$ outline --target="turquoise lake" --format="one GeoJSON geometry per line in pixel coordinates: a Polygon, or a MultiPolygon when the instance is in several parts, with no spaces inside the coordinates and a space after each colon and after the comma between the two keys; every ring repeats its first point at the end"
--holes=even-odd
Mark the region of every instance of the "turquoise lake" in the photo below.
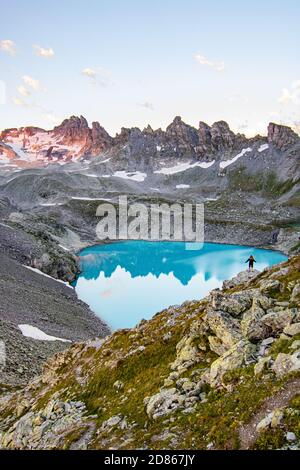
{"type": "Polygon", "coordinates": [[[81,266],[82,271],[75,285],[78,297],[89,305],[92,310],[113,329],[133,327],[143,319],[149,319],[156,313],[167,307],[180,304],[187,300],[200,299],[204,297],[214,288],[221,287],[224,280],[232,277],[241,271],[247,269],[245,262],[251,253],[256,260],[255,268],[259,270],[286,260],[285,256],[279,252],[242,246],[206,243],[202,245],[178,242],[125,241],[103,245],[98,245],[84,249],[80,254],[81,266]]]}

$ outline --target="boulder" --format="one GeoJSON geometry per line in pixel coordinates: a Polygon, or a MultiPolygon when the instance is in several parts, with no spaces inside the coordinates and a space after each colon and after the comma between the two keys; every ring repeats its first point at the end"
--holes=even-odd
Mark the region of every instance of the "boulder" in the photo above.
{"type": "Polygon", "coordinates": [[[223,289],[225,290],[230,289],[239,285],[249,282],[260,274],[261,273],[257,270],[249,271],[246,270],[241,272],[236,276],[229,280],[225,280],[223,283],[223,289]]]}
{"type": "Polygon", "coordinates": [[[219,291],[214,291],[212,294],[212,299],[211,304],[214,309],[227,312],[234,317],[238,317],[245,311],[250,308],[252,304],[253,292],[251,290],[229,295],[224,294],[219,291]]]}
{"type": "Polygon", "coordinates": [[[275,299],[272,298],[265,295],[260,295],[256,297],[256,300],[258,304],[263,309],[266,311],[274,306],[276,303],[275,299]]]}
{"type": "Polygon", "coordinates": [[[284,329],[284,328],[292,323],[293,317],[293,313],[291,309],[283,309],[285,310],[274,311],[269,313],[262,318],[262,323],[267,327],[268,327],[270,333],[275,335],[281,333],[284,329]]]}
{"type": "Polygon", "coordinates": [[[232,317],[227,312],[219,311],[214,310],[209,308],[206,315],[205,320],[208,324],[211,330],[222,342],[227,349],[230,349],[233,345],[237,343],[242,339],[242,335],[240,327],[240,322],[232,317]]]}
{"type": "Polygon", "coordinates": [[[277,292],[280,291],[281,285],[281,284],[278,280],[274,279],[264,279],[260,282],[259,287],[262,293],[269,294],[273,292],[277,292]]]}
{"type": "Polygon", "coordinates": [[[181,407],[184,401],[184,397],[183,397],[178,393],[176,388],[171,388],[169,389],[163,389],[158,393],[149,398],[149,397],[145,398],[144,402],[146,405],[146,412],[148,416],[154,420],[158,418],[169,414],[173,412],[180,407],[181,407]]]}
{"type": "Polygon", "coordinates": [[[268,277],[273,278],[279,278],[277,277],[285,276],[289,273],[290,269],[289,267],[283,267],[285,268],[280,268],[280,269],[276,271],[269,275],[271,276],[268,277]]]}
{"type": "Polygon", "coordinates": [[[295,342],[294,340],[290,347],[290,349],[295,350],[296,350],[300,349],[300,340],[296,340],[295,342]]]}
{"type": "Polygon", "coordinates": [[[300,298],[300,282],[298,282],[294,287],[292,292],[291,299],[292,301],[296,301],[295,300],[300,298]]]}
{"type": "Polygon", "coordinates": [[[195,346],[194,341],[195,337],[193,336],[186,335],[179,341],[176,347],[177,352],[175,361],[171,365],[171,369],[181,371],[192,365],[198,361],[199,353],[198,348],[195,346]]]}
{"type": "Polygon", "coordinates": [[[214,352],[220,356],[224,354],[227,350],[227,349],[223,343],[218,337],[214,336],[209,336],[208,338],[210,349],[214,352]]]}
{"type": "Polygon", "coordinates": [[[111,428],[117,425],[121,422],[123,418],[122,415],[117,415],[111,417],[107,420],[102,423],[101,429],[104,430],[110,428],[111,428]]]}
{"type": "Polygon", "coordinates": [[[286,435],[286,440],[290,442],[293,442],[297,440],[295,433],[291,432],[287,432],[286,435]]]}
{"type": "Polygon", "coordinates": [[[268,356],[260,359],[254,367],[254,373],[255,375],[259,375],[263,373],[265,370],[269,368],[272,362],[272,358],[269,356],[268,356]]]}
{"type": "Polygon", "coordinates": [[[271,331],[269,327],[262,323],[262,319],[265,315],[265,311],[262,309],[258,300],[254,298],[252,308],[245,313],[241,322],[241,329],[243,334],[245,338],[254,343],[255,343],[270,336],[270,331],[271,331]]]}
{"type": "Polygon", "coordinates": [[[236,344],[228,351],[222,356],[218,359],[212,363],[210,370],[210,386],[215,387],[222,386],[223,384],[222,379],[225,373],[239,368],[252,362],[255,355],[256,349],[254,345],[249,342],[242,340],[236,344]]]}
{"type": "Polygon", "coordinates": [[[257,424],[256,429],[259,433],[271,427],[271,428],[275,428],[279,426],[283,418],[283,410],[279,408],[277,408],[269,414],[257,424]]]}
{"type": "Polygon", "coordinates": [[[264,356],[265,356],[269,349],[271,345],[275,340],[275,338],[271,337],[264,339],[260,344],[259,351],[259,355],[264,356]]]}
{"type": "Polygon", "coordinates": [[[281,378],[290,373],[290,372],[299,371],[300,369],[300,349],[295,352],[295,353],[291,354],[279,353],[272,367],[272,368],[275,373],[277,377],[281,378]]]}
{"type": "Polygon", "coordinates": [[[288,336],[294,336],[298,334],[300,334],[300,323],[294,323],[289,325],[288,325],[284,328],[283,333],[288,336]]]}

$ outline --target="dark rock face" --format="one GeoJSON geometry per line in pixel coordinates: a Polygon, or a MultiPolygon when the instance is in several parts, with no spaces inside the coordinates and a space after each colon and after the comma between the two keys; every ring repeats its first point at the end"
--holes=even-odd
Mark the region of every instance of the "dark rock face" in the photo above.
{"type": "Polygon", "coordinates": [[[219,121],[210,126],[203,122],[199,122],[198,136],[199,134],[199,146],[197,150],[198,155],[200,158],[206,155],[211,155],[217,153],[231,151],[238,148],[247,143],[247,139],[244,135],[236,134],[230,130],[229,125],[224,121],[219,121]]]}
{"type": "Polygon", "coordinates": [[[166,137],[173,140],[180,146],[197,146],[199,143],[199,138],[197,130],[191,126],[188,125],[183,122],[180,116],[177,116],[170,125],[166,128],[166,137]]]}
{"type": "Polygon", "coordinates": [[[83,116],[77,117],[72,115],[69,119],[65,119],[59,126],[55,127],[53,131],[54,135],[61,137],[61,142],[67,144],[73,143],[75,141],[80,141],[86,139],[88,135],[88,124],[86,120],[83,116]]]}
{"type": "Polygon", "coordinates": [[[92,155],[96,155],[107,148],[112,145],[113,140],[111,137],[99,123],[100,122],[93,122],[92,125],[92,129],[90,134],[91,136],[92,151],[92,155]]]}
{"type": "Polygon", "coordinates": [[[89,128],[87,121],[83,116],[78,117],[72,116],[68,119],[64,120],[62,124],[54,128],[53,132],[54,136],[58,136],[60,138],[59,143],[67,145],[72,145],[77,144],[82,145],[81,156],[87,154],[96,155],[105,150],[108,146],[112,144],[112,139],[102,126],[97,122],[92,122],[92,129],[89,128]]]}
{"type": "Polygon", "coordinates": [[[232,132],[226,122],[222,121],[214,123],[211,127],[203,122],[199,122],[199,130],[185,123],[180,116],[176,116],[171,124],[163,132],[161,129],[153,130],[150,125],[142,131],[137,128],[128,129],[122,128],[121,133],[117,135],[114,141],[114,153],[123,146],[129,144],[131,154],[134,155],[137,149],[153,156],[159,155],[161,157],[172,158],[191,158],[199,160],[206,160],[210,161],[215,154],[234,150],[235,148],[239,149],[247,140],[245,136],[232,132]]]}
{"type": "Polygon", "coordinates": [[[229,125],[224,121],[219,121],[210,126],[203,122],[199,122],[199,128],[197,129],[183,122],[181,117],[177,116],[164,132],[160,129],[154,130],[149,126],[142,131],[137,128],[128,129],[122,128],[121,133],[117,135],[114,141],[114,153],[122,146],[128,144],[131,152],[134,156],[136,145],[141,150],[153,156],[159,154],[160,157],[173,158],[191,158],[199,160],[206,160],[211,161],[215,157],[232,151],[241,149],[243,145],[247,145],[248,140],[244,135],[236,134],[230,130],[229,125]]]}
{"type": "Polygon", "coordinates": [[[289,127],[272,123],[270,123],[268,127],[268,142],[278,149],[284,151],[298,142],[299,142],[299,136],[289,127]]]}

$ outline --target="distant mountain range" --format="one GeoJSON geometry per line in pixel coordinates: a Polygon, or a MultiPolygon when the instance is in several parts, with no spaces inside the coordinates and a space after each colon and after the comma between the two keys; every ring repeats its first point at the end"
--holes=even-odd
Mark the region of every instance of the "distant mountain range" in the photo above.
{"type": "MultiPolygon", "coordinates": [[[[234,243],[259,246],[272,245],[287,252],[298,244],[299,234],[300,180],[300,138],[290,127],[269,123],[266,136],[247,138],[243,135],[232,132],[226,122],[220,121],[209,126],[201,121],[197,129],[185,124],[180,117],[176,117],[166,130],[154,130],[149,126],[142,130],[137,128],[123,129],[113,138],[97,123],[93,123],[91,129],[84,117],[73,117],[49,131],[34,127],[4,130],[0,135],[0,221],[2,233],[7,226],[19,227],[39,239],[47,237],[47,242],[55,252],[58,244],[74,252],[85,246],[97,243],[95,228],[97,224],[96,210],[100,200],[117,204],[119,195],[127,195],[129,202],[137,200],[146,204],[180,202],[205,203],[205,240],[220,243],[234,243]]],[[[57,268],[56,260],[53,269],[47,268],[46,272],[55,275],[57,268]]],[[[10,232],[4,246],[12,245],[10,232]]]]}
{"type": "MultiPolygon", "coordinates": [[[[269,123],[266,137],[258,136],[251,138],[247,138],[242,134],[235,134],[225,121],[219,121],[210,126],[201,121],[197,129],[183,122],[178,115],[164,131],[160,129],[154,130],[149,126],[142,130],[135,128],[122,128],[120,133],[112,138],[98,122],[93,122],[91,129],[83,116],[78,117],[72,116],[53,129],[48,131],[37,127],[26,127],[7,129],[0,133],[0,164],[2,168],[16,167],[21,168],[40,167],[53,163],[63,164],[97,156],[105,153],[116,160],[120,160],[125,164],[136,167],[148,166],[149,160],[155,160],[154,166],[160,168],[159,161],[166,162],[177,160],[187,160],[205,162],[211,162],[216,159],[227,161],[231,159],[237,159],[253,150],[260,154],[271,151],[280,152],[294,151],[300,147],[300,137],[290,128],[279,124],[269,123]]],[[[227,166],[226,162],[221,168],[227,166]]]]}

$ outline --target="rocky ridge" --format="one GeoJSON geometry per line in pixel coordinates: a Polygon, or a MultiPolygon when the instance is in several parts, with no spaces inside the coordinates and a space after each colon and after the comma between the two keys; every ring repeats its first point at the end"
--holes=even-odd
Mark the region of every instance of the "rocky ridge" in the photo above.
{"type": "Polygon", "coordinates": [[[7,129],[0,133],[0,164],[5,165],[15,165],[22,168],[38,166],[58,162],[62,164],[71,161],[75,161],[84,157],[94,157],[108,151],[110,156],[117,160],[125,161],[129,158],[131,163],[140,164],[146,160],[162,158],[166,161],[174,159],[191,159],[197,161],[211,161],[215,158],[224,160],[253,144],[269,145],[280,151],[286,151],[292,147],[299,144],[299,137],[293,130],[288,127],[272,123],[268,127],[267,137],[257,136],[248,140],[243,134],[235,134],[225,121],[216,122],[211,126],[201,121],[197,129],[183,122],[180,116],[176,116],[173,121],[164,131],[160,129],[154,130],[149,126],[142,130],[135,128],[122,128],[120,133],[114,137],[110,136],[98,122],[93,122],[91,129],[84,117],[71,116],[52,130],[47,131],[36,127],[27,127],[7,129]]]}
{"type": "Polygon", "coordinates": [[[98,122],[93,122],[90,129],[84,116],[72,116],[68,119],[65,119],[60,125],[49,131],[35,127],[26,127],[3,130],[0,134],[0,160],[2,164],[13,163],[21,168],[28,167],[40,166],[46,163],[57,162],[63,163],[86,155],[93,156],[98,155],[111,146],[113,140],[98,122]]]}
{"type": "Polygon", "coordinates": [[[57,355],[45,365],[43,374],[19,392],[4,395],[0,400],[1,429],[0,446],[5,449],[54,448],[115,449],[154,448],[202,448],[206,449],[237,448],[249,445],[253,448],[298,448],[300,443],[299,426],[300,410],[298,380],[300,369],[300,255],[287,262],[247,277],[244,273],[200,301],[187,302],[181,306],[171,307],[130,330],[120,330],[105,339],[76,344],[65,352],[57,355]],[[248,422],[256,423],[251,439],[243,434],[248,422]],[[264,408],[265,399],[273,396],[277,409],[264,408]]]}

